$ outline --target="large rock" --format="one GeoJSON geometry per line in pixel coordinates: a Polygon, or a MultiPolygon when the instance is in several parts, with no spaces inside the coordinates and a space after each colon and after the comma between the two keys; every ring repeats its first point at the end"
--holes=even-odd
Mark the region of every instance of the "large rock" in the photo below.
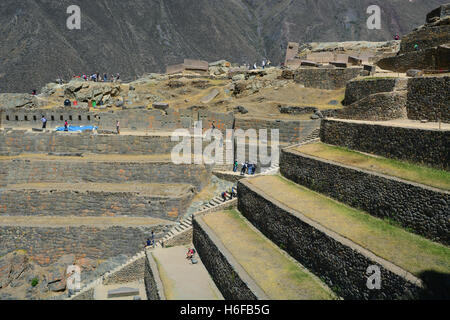
{"type": "Polygon", "coordinates": [[[0,258],[0,289],[5,288],[11,284],[11,283],[15,283],[15,287],[18,285],[23,282],[18,280],[24,280],[26,277],[26,272],[32,269],[31,268],[27,254],[18,250],[17,252],[10,253],[0,258]]]}
{"type": "Polygon", "coordinates": [[[37,103],[37,101],[36,97],[29,94],[13,93],[2,93],[4,94],[0,94],[0,109],[4,109],[25,108],[31,108],[36,107],[37,103]]]}

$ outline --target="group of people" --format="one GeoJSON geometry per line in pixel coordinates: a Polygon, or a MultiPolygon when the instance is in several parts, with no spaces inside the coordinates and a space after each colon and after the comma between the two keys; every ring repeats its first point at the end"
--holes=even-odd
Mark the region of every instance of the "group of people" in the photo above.
{"type": "MultiPolygon", "coordinates": [[[[98,72],[91,75],[84,74],[80,76],[73,76],[73,78],[80,78],[86,80],[84,81],[103,82],[108,82],[108,77],[107,73],[104,73],[103,76],[99,73],[98,72]]],[[[118,73],[115,75],[111,75],[109,79],[110,82],[117,82],[119,79],[120,81],[120,74],[118,73]]]]}
{"type": "Polygon", "coordinates": [[[145,248],[155,247],[155,242],[154,231],[152,231],[151,234],[151,238],[148,238],[146,242],[145,248]]]}
{"type": "MultiPolygon", "coordinates": [[[[261,68],[264,69],[267,67],[269,68],[272,64],[272,62],[270,60],[266,59],[264,59],[261,64],[261,68]]],[[[245,63],[244,65],[247,69],[248,70],[254,70],[258,69],[258,66],[256,62],[252,65],[245,63]]]]}
{"type": "MultiPolygon", "coordinates": [[[[257,165],[252,163],[249,163],[248,161],[244,163],[242,163],[241,174],[242,175],[248,174],[249,175],[253,175],[256,173],[257,165]]],[[[233,168],[233,172],[237,172],[239,166],[237,161],[235,161],[233,168]]]]}
{"type": "Polygon", "coordinates": [[[228,198],[236,198],[237,196],[237,189],[236,187],[232,187],[231,190],[222,192],[221,196],[224,202],[226,202],[228,198]]]}

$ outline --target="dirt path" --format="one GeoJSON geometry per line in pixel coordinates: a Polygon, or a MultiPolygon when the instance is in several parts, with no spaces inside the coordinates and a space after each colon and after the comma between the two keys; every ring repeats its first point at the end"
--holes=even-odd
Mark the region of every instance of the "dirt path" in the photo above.
{"type": "Polygon", "coordinates": [[[200,259],[197,256],[199,263],[194,265],[188,262],[186,255],[189,247],[181,246],[179,247],[167,248],[163,249],[159,248],[152,252],[157,263],[166,298],[168,300],[223,300],[223,298],[200,259]]]}

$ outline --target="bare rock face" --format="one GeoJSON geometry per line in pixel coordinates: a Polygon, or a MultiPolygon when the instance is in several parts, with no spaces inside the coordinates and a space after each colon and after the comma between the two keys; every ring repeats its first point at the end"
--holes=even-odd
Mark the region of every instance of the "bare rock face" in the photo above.
{"type": "MultiPolygon", "coordinates": [[[[190,1],[188,6],[182,1],[133,0],[131,4],[118,0],[109,0],[105,11],[105,1],[92,1],[88,4],[80,4],[82,12],[82,30],[95,30],[95,32],[75,32],[66,28],[66,9],[74,2],[69,0],[50,1],[28,1],[2,0],[0,14],[2,33],[0,40],[0,92],[27,92],[33,87],[41,87],[57,78],[68,79],[87,72],[119,73],[128,79],[147,72],[164,72],[167,65],[180,63],[184,58],[189,58],[213,61],[225,58],[233,62],[252,64],[268,57],[275,65],[284,60],[287,39],[295,39],[300,42],[361,40],[382,41],[390,38],[399,30],[409,30],[422,23],[425,13],[441,4],[442,0],[413,1],[396,1],[395,6],[389,1],[377,1],[382,8],[382,29],[375,32],[366,28],[367,15],[366,8],[373,4],[373,0],[360,0],[356,6],[354,0],[306,1],[302,0],[282,1],[214,1],[204,0],[190,1]],[[116,23],[117,18],[125,23],[116,23]]],[[[211,67],[218,73],[226,72],[227,64],[223,61],[211,67]]]]}
{"type": "Polygon", "coordinates": [[[0,94],[0,109],[4,109],[25,108],[32,108],[37,106],[37,101],[36,97],[29,94],[11,93],[3,93],[5,94],[0,94]]]}
{"type": "Polygon", "coordinates": [[[25,253],[18,251],[16,252],[10,253],[0,259],[0,289],[5,288],[12,284],[13,287],[23,285],[28,271],[32,270],[31,266],[29,262],[28,257],[25,253]]]}

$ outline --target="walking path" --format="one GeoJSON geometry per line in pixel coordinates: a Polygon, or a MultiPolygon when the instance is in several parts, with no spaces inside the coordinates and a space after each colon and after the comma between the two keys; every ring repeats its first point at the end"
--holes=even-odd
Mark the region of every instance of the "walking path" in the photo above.
{"type": "Polygon", "coordinates": [[[189,247],[181,246],[180,247],[166,248],[164,249],[158,248],[151,252],[157,264],[164,289],[165,296],[167,300],[223,300],[223,297],[201,261],[197,255],[198,264],[192,264],[185,258],[189,247]]]}
{"type": "Polygon", "coordinates": [[[128,283],[122,284],[107,285],[99,284],[94,290],[94,300],[134,300],[134,296],[127,296],[108,298],[108,293],[109,291],[121,288],[131,288],[139,290],[139,296],[140,300],[147,300],[145,285],[144,280],[140,280],[128,283]]]}

